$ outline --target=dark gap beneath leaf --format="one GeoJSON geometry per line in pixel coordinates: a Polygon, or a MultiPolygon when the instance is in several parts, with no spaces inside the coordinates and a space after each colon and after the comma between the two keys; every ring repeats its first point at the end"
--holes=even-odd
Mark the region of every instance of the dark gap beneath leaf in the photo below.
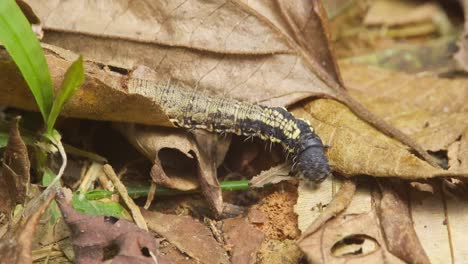
{"type": "Polygon", "coordinates": [[[143,247],[142,249],[141,247],[141,252],[143,256],[148,257],[152,256],[150,254],[150,253],[149,249],[147,247],[143,247]]]}
{"type": "Polygon", "coordinates": [[[448,169],[449,165],[448,164],[448,154],[447,150],[440,150],[435,152],[431,151],[428,151],[428,153],[435,157],[440,161],[439,164],[444,169],[448,169]]]}
{"type": "Polygon", "coordinates": [[[117,245],[113,243],[114,244],[112,244],[108,246],[103,249],[103,257],[102,261],[104,261],[112,259],[116,256],[118,255],[119,249],[118,245],[117,245]]]}
{"type": "Polygon", "coordinates": [[[168,148],[162,148],[158,153],[158,157],[161,163],[161,165],[165,173],[170,177],[171,175],[186,176],[190,176],[195,177],[197,170],[197,164],[194,158],[190,158],[180,151],[176,149],[168,148]]]}
{"type": "Polygon", "coordinates": [[[115,217],[111,216],[105,216],[104,219],[104,221],[113,225],[119,221],[119,219],[115,217]]]}
{"type": "Polygon", "coordinates": [[[344,257],[352,255],[359,255],[368,254],[373,252],[377,250],[380,246],[377,241],[373,238],[367,235],[363,234],[354,234],[356,235],[351,235],[343,238],[335,243],[331,249],[332,255],[336,257],[344,257]]]}

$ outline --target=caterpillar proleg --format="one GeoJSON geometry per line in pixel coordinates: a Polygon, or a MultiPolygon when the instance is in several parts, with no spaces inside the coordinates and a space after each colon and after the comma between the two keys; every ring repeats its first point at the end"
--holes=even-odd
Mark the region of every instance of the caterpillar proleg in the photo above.
{"type": "Polygon", "coordinates": [[[288,151],[293,165],[293,169],[306,179],[316,182],[323,181],[330,173],[330,168],[324,153],[324,146],[321,140],[306,121],[296,118],[284,108],[276,107],[270,107],[238,101],[233,99],[211,96],[195,90],[184,89],[175,85],[167,84],[161,84],[152,81],[132,78],[128,80],[127,85],[128,90],[145,90],[145,94],[150,94],[166,113],[174,125],[185,128],[196,128],[218,133],[233,133],[239,135],[259,137],[263,140],[279,143],[288,151]]]}

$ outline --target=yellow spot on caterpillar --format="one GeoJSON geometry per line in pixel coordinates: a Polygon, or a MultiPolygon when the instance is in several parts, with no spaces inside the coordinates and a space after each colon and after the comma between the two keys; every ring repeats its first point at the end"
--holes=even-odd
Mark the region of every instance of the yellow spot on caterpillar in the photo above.
{"type": "Polygon", "coordinates": [[[292,135],[291,139],[292,138],[293,139],[297,139],[299,136],[301,132],[299,129],[296,129],[292,135]]]}

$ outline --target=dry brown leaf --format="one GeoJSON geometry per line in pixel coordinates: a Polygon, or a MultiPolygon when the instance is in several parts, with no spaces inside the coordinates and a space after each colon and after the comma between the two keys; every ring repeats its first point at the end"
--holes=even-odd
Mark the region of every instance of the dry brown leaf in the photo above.
{"type": "Polygon", "coordinates": [[[170,243],[174,245],[180,250],[201,263],[229,263],[229,258],[222,245],[217,242],[208,228],[199,222],[188,216],[169,215],[151,211],[142,210],[142,213],[145,218],[150,229],[167,239],[170,243]]]}
{"type": "Polygon", "coordinates": [[[28,193],[28,189],[30,182],[30,163],[27,148],[22,138],[18,129],[19,118],[15,118],[11,123],[10,127],[9,140],[5,150],[2,164],[3,166],[0,179],[0,212],[8,216],[16,204],[21,204],[25,202],[28,193]]]}
{"type": "Polygon", "coordinates": [[[34,236],[38,225],[41,218],[45,211],[53,200],[56,195],[50,195],[37,209],[27,220],[25,224],[20,228],[18,230],[16,235],[10,238],[3,238],[0,242],[0,263],[32,263],[32,249],[34,236]]]}
{"type": "Polygon", "coordinates": [[[468,170],[468,130],[466,130],[460,138],[459,141],[454,142],[453,144],[449,146],[447,155],[449,160],[449,168],[452,170],[459,171],[463,171],[468,170]]]}
{"type": "Polygon", "coordinates": [[[438,4],[430,2],[426,3],[422,3],[415,1],[393,0],[377,0],[379,1],[374,1],[364,19],[364,24],[371,25],[399,26],[407,24],[425,23],[433,23],[434,18],[442,10],[438,4]],[[400,14],[406,14],[403,16],[400,14]]]}
{"type": "Polygon", "coordinates": [[[41,21],[45,34],[43,41],[72,50],[102,63],[130,69],[141,65],[145,65],[158,71],[158,80],[174,79],[203,88],[216,94],[224,94],[249,101],[259,101],[272,105],[287,105],[298,100],[317,94],[334,96],[336,92],[324,83],[336,80],[336,69],[327,42],[327,36],[322,27],[326,26],[320,3],[315,1],[288,2],[280,1],[273,5],[268,1],[232,1],[219,0],[210,2],[202,1],[176,2],[156,1],[150,2],[110,1],[103,10],[97,3],[91,2],[85,5],[78,1],[39,4],[35,1],[26,1],[41,21]],[[69,15],[72,9],[74,16],[69,15]]]}
{"type": "Polygon", "coordinates": [[[460,38],[458,45],[459,46],[459,50],[457,54],[456,53],[454,57],[463,70],[468,71],[468,43],[467,39],[468,33],[468,19],[466,19],[468,12],[468,1],[464,0],[459,1],[463,7],[463,11],[465,16],[464,31],[460,38]]]}
{"type": "Polygon", "coordinates": [[[259,188],[263,187],[268,184],[273,184],[278,183],[285,180],[289,180],[293,178],[290,176],[288,176],[290,171],[290,165],[286,163],[285,163],[278,165],[271,168],[267,170],[263,171],[258,175],[253,177],[249,182],[249,186],[253,188],[259,188]]]}
{"type": "Polygon", "coordinates": [[[300,108],[294,110],[295,115],[309,121],[321,137],[325,144],[331,146],[326,152],[333,170],[337,171],[345,175],[370,175],[378,177],[397,177],[409,179],[423,178],[427,178],[445,175],[446,171],[432,167],[427,163],[414,155],[403,146],[397,142],[380,134],[374,129],[351,113],[345,106],[335,101],[328,99],[319,99],[304,105],[300,108]]]}
{"type": "Polygon", "coordinates": [[[265,240],[262,245],[257,257],[259,264],[294,264],[301,263],[301,259],[304,257],[302,252],[293,240],[265,240]]]}
{"type": "MultiPolygon", "coordinates": [[[[351,201],[354,195],[356,188],[356,186],[354,182],[350,180],[346,180],[342,185],[339,190],[324,210],[308,227],[302,234],[298,241],[299,243],[315,232],[323,225],[329,220],[337,216],[340,212],[344,211],[351,201]]],[[[299,211],[297,207],[294,208],[297,213],[299,211]]],[[[314,205],[308,205],[311,207],[314,205]]],[[[298,194],[301,195],[301,193],[298,194]]]]}
{"type": "Polygon", "coordinates": [[[118,245],[118,253],[112,259],[112,263],[127,263],[131,262],[140,263],[154,263],[157,252],[157,246],[156,241],[150,233],[139,228],[129,221],[112,217],[85,215],[74,210],[70,204],[71,195],[71,191],[62,189],[57,194],[56,200],[61,211],[65,221],[71,230],[71,236],[75,257],[77,263],[104,263],[104,249],[113,245],[118,245]]]}
{"type": "Polygon", "coordinates": [[[200,147],[194,137],[187,131],[164,128],[134,125],[123,125],[119,128],[131,143],[147,157],[154,162],[151,172],[151,176],[156,183],[171,188],[185,190],[192,190],[197,188],[199,184],[203,193],[209,204],[219,216],[222,212],[223,204],[220,187],[217,178],[216,170],[219,164],[215,164],[217,160],[223,160],[228,142],[220,138],[220,144],[213,144],[210,149],[207,145],[200,147]],[[213,156],[213,149],[219,148],[219,151],[215,149],[213,156]],[[197,175],[197,179],[193,178],[197,175]],[[175,151],[168,151],[170,149],[175,151]]]}
{"type": "MultiPolygon", "coordinates": [[[[172,125],[167,118],[165,114],[160,108],[151,98],[138,94],[133,94],[124,87],[121,82],[121,75],[106,69],[95,63],[87,62],[85,66],[86,70],[86,78],[85,82],[66,105],[61,113],[66,116],[72,116],[80,118],[116,121],[129,121],[146,124],[157,124],[171,127],[172,125]]],[[[0,92],[6,96],[0,96],[0,104],[10,106],[37,111],[37,106],[22,76],[14,63],[9,57],[4,50],[0,50],[0,69],[2,73],[0,76],[0,92]]],[[[45,45],[44,50],[49,66],[55,89],[58,89],[66,71],[77,55],[68,51],[58,48],[45,45]]]]}
{"type": "Polygon", "coordinates": [[[231,262],[235,264],[256,263],[257,258],[257,254],[263,242],[265,235],[259,230],[252,225],[247,217],[238,217],[229,219],[223,221],[222,227],[225,239],[228,247],[230,247],[231,253],[231,262]]]}
{"type": "Polygon", "coordinates": [[[195,0],[178,4],[160,1],[148,3],[113,1],[103,9],[90,3],[84,6],[80,1],[39,4],[34,1],[26,1],[42,22],[46,32],[44,40],[80,53],[105,64],[129,69],[144,65],[157,71],[156,80],[163,81],[174,79],[211,93],[228,95],[238,99],[277,106],[288,105],[311,96],[333,97],[345,103],[359,116],[380,129],[383,133],[393,136],[412,148],[435,167],[436,161],[407,136],[387,124],[365,109],[344,91],[340,75],[328,41],[329,37],[327,16],[320,1],[309,0],[297,1],[276,1],[274,5],[269,1],[224,1],[207,2],[195,0]],[[73,10],[74,16],[67,15],[66,10],[73,10]]]}
{"type": "Polygon", "coordinates": [[[391,102],[371,110],[378,115],[385,119],[416,108],[432,113],[462,113],[468,111],[468,104],[466,104],[468,96],[468,82],[463,79],[445,79],[428,76],[402,73],[366,66],[347,63],[339,63],[343,78],[347,87],[353,95],[359,96],[358,92],[366,97],[362,96],[357,98],[367,107],[373,107],[371,102],[380,98],[382,104],[389,100],[391,102]],[[399,105],[391,104],[394,102],[399,102],[399,105]]]}
{"type": "Polygon", "coordinates": [[[374,212],[354,214],[342,214],[327,222],[322,228],[305,239],[301,241],[299,245],[304,252],[311,263],[404,263],[386,249],[385,242],[380,229],[378,219],[374,212]]]}
{"type": "Polygon", "coordinates": [[[408,195],[405,184],[398,180],[393,181],[387,180],[380,180],[381,196],[376,199],[376,211],[379,218],[381,227],[385,241],[389,251],[408,263],[430,263],[429,259],[420,242],[414,229],[409,209],[407,203],[408,199],[408,195]]]}

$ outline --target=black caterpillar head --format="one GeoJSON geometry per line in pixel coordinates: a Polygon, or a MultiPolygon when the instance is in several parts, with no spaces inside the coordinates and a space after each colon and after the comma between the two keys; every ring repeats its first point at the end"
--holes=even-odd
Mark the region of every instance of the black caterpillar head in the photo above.
{"type": "Polygon", "coordinates": [[[320,182],[327,178],[331,173],[327,158],[325,157],[323,144],[319,137],[315,136],[307,139],[303,139],[301,143],[301,151],[296,155],[295,160],[295,168],[305,179],[310,180],[316,182],[320,182]]]}

